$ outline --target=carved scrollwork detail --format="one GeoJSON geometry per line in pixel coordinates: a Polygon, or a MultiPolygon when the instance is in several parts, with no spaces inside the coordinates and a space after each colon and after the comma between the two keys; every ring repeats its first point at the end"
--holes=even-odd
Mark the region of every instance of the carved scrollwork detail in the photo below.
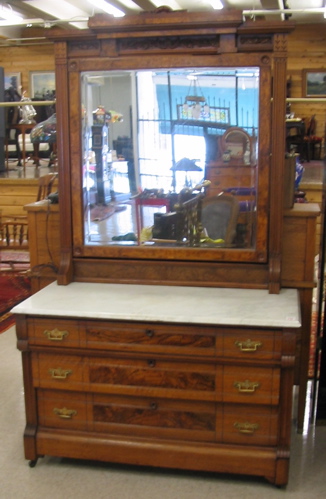
{"type": "Polygon", "coordinates": [[[86,52],[93,51],[99,51],[100,49],[100,42],[97,40],[84,40],[86,41],[70,42],[70,43],[69,47],[70,51],[84,51],[82,52],[88,51],[86,52]]]}
{"type": "Polygon", "coordinates": [[[271,62],[271,58],[269,56],[265,55],[261,58],[261,60],[262,64],[267,65],[269,65],[271,62]]]}
{"type": "Polygon", "coordinates": [[[199,48],[217,48],[219,45],[219,37],[215,35],[201,37],[203,36],[193,37],[182,36],[160,37],[127,38],[119,40],[118,43],[120,52],[160,50],[179,50],[199,48]]]}
{"type": "Polygon", "coordinates": [[[263,35],[251,34],[245,35],[239,35],[237,41],[238,49],[241,51],[272,51],[273,47],[273,39],[272,35],[267,34],[263,35]]]}
{"type": "Polygon", "coordinates": [[[77,71],[78,69],[78,65],[77,61],[72,61],[70,62],[68,67],[69,71],[77,71]]]}
{"type": "Polygon", "coordinates": [[[283,34],[276,34],[274,37],[274,48],[276,52],[286,52],[287,50],[287,37],[283,34]]]}
{"type": "Polygon", "coordinates": [[[247,44],[254,45],[271,45],[272,43],[272,35],[242,35],[240,36],[239,37],[239,42],[240,46],[243,45],[249,45],[247,44]]]}

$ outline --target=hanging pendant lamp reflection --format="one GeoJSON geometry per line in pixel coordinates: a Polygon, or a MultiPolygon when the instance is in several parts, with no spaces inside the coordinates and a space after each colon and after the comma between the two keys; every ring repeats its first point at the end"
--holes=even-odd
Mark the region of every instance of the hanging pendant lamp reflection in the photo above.
{"type": "Polygon", "coordinates": [[[210,117],[210,108],[198,82],[197,76],[193,75],[189,75],[187,79],[190,79],[190,84],[188,89],[188,93],[185,98],[183,106],[183,113],[184,117],[197,120],[202,119],[206,119],[210,117]]]}

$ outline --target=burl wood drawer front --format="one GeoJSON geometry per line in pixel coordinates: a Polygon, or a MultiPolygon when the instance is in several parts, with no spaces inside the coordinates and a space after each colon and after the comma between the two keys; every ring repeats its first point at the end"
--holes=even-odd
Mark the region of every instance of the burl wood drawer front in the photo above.
{"type": "Polygon", "coordinates": [[[259,404],[276,405],[279,403],[280,381],[280,369],[276,368],[249,367],[245,366],[224,366],[223,373],[223,400],[226,402],[232,402],[248,404],[259,404]]]}
{"type": "Polygon", "coordinates": [[[248,330],[248,331],[232,329],[233,330],[224,330],[223,335],[223,355],[226,357],[230,357],[241,360],[280,360],[282,348],[282,331],[266,331],[248,330]]]}
{"type": "Polygon", "coordinates": [[[39,424],[42,426],[56,428],[79,430],[87,430],[89,426],[87,411],[86,394],[82,393],[66,392],[38,389],[37,394],[39,424]]]}
{"type": "Polygon", "coordinates": [[[88,321],[84,330],[86,347],[94,349],[122,350],[136,352],[147,352],[183,354],[211,356],[215,354],[215,349],[216,337],[214,328],[204,327],[186,327],[175,325],[159,325],[127,323],[101,323],[88,321]]]}
{"type": "Polygon", "coordinates": [[[183,440],[216,441],[216,426],[219,438],[221,434],[221,425],[216,423],[216,404],[208,402],[202,402],[180,401],[156,398],[112,396],[94,394],[93,399],[92,419],[93,423],[93,431],[105,433],[152,437],[157,438],[173,438],[183,440]]]}
{"type": "Polygon", "coordinates": [[[219,375],[214,363],[208,363],[169,362],[154,358],[140,359],[123,359],[91,358],[89,365],[89,380],[92,391],[103,392],[146,395],[157,394],[164,397],[188,399],[216,400],[216,392],[221,393],[221,369],[219,375]]]}
{"type": "Polygon", "coordinates": [[[28,327],[29,343],[32,345],[36,345],[60,347],[80,347],[79,329],[77,321],[60,320],[56,318],[52,319],[28,319],[28,327]]]}
{"type": "Polygon", "coordinates": [[[87,372],[84,365],[88,363],[83,358],[78,356],[60,355],[56,355],[32,352],[32,369],[34,386],[46,388],[65,389],[76,389],[80,390],[84,389],[85,382],[87,379],[87,372]]]}
{"type": "Polygon", "coordinates": [[[222,437],[221,442],[228,443],[252,445],[265,445],[272,446],[277,445],[278,439],[278,407],[244,406],[246,405],[224,405],[221,409],[223,414],[222,437]]]}

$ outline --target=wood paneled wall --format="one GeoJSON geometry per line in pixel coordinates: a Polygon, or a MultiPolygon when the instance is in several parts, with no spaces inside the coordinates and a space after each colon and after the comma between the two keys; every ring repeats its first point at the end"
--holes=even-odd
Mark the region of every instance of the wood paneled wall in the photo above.
{"type": "MultiPolygon", "coordinates": [[[[320,69],[326,71],[326,20],[324,24],[297,25],[295,29],[288,37],[288,60],[287,67],[288,77],[291,81],[290,97],[295,98],[299,98],[304,97],[302,87],[302,74],[304,69],[320,69]]],[[[291,112],[295,113],[296,117],[307,118],[309,119],[312,115],[316,115],[317,127],[317,135],[324,137],[325,133],[326,113],[326,102],[311,103],[307,102],[291,103],[291,112]]]]}
{"type": "Polygon", "coordinates": [[[5,47],[0,46],[0,66],[4,68],[4,73],[21,73],[22,90],[27,92],[27,96],[30,96],[30,84],[29,80],[30,72],[37,71],[54,71],[55,69],[53,44],[45,41],[40,41],[40,44],[36,45],[5,47]]]}
{"type": "MultiPolygon", "coordinates": [[[[297,25],[296,29],[289,35],[288,42],[288,50],[289,54],[288,63],[288,76],[291,81],[291,97],[303,97],[302,88],[302,69],[315,69],[320,68],[326,71],[326,22],[322,24],[297,25]]],[[[4,67],[5,72],[21,72],[22,86],[23,90],[27,90],[27,95],[29,95],[29,75],[30,71],[50,71],[54,70],[54,57],[53,44],[40,40],[40,44],[36,45],[5,47],[0,46],[0,66],[4,67]]],[[[309,118],[315,114],[317,122],[317,135],[324,136],[326,116],[326,103],[291,103],[291,110],[296,116],[309,118]]],[[[23,36],[31,36],[30,32],[23,34],[23,36]]],[[[39,35],[39,32],[35,32],[35,36],[39,35]]]]}

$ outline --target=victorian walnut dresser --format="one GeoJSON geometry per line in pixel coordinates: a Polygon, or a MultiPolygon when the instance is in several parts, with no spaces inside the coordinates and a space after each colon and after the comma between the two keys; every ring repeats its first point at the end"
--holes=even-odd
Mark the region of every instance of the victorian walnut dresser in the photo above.
{"type": "Polygon", "coordinates": [[[298,289],[282,288],[283,178],[284,171],[287,34],[295,28],[292,22],[244,21],[239,10],[221,13],[173,12],[163,7],[154,12],[116,18],[99,14],[90,19],[87,30],[46,29],[45,36],[53,41],[56,63],[59,190],[60,252],[57,279],[15,308],[18,346],[22,353],[26,409],[25,456],[33,466],[42,455],[262,476],[278,486],[288,482],[293,382],[297,337],[301,322],[298,289]],[[223,237],[231,203],[222,206],[217,192],[209,193],[210,166],[202,155],[204,141],[216,144],[218,157],[214,164],[214,177],[224,179],[221,191],[251,210],[233,226],[236,237],[228,243],[223,237]],[[166,200],[161,210],[143,211],[145,230],[141,232],[135,217],[135,195],[166,200]],[[205,218],[221,231],[221,236],[210,235],[201,215],[207,198],[212,211],[205,218]],[[126,177],[114,185],[117,156],[127,165],[126,177]],[[205,178],[192,181],[193,171],[179,171],[184,164],[190,165],[205,178]],[[150,232],[159,222],[164,230],[159,233],[150,232]],[[250,186],[250,200],[244,196],[250,186]],[[229,93],[224,103],[223,92],[229,93]],[[136,183],[137,193],[130,187],[136,183]]]}

